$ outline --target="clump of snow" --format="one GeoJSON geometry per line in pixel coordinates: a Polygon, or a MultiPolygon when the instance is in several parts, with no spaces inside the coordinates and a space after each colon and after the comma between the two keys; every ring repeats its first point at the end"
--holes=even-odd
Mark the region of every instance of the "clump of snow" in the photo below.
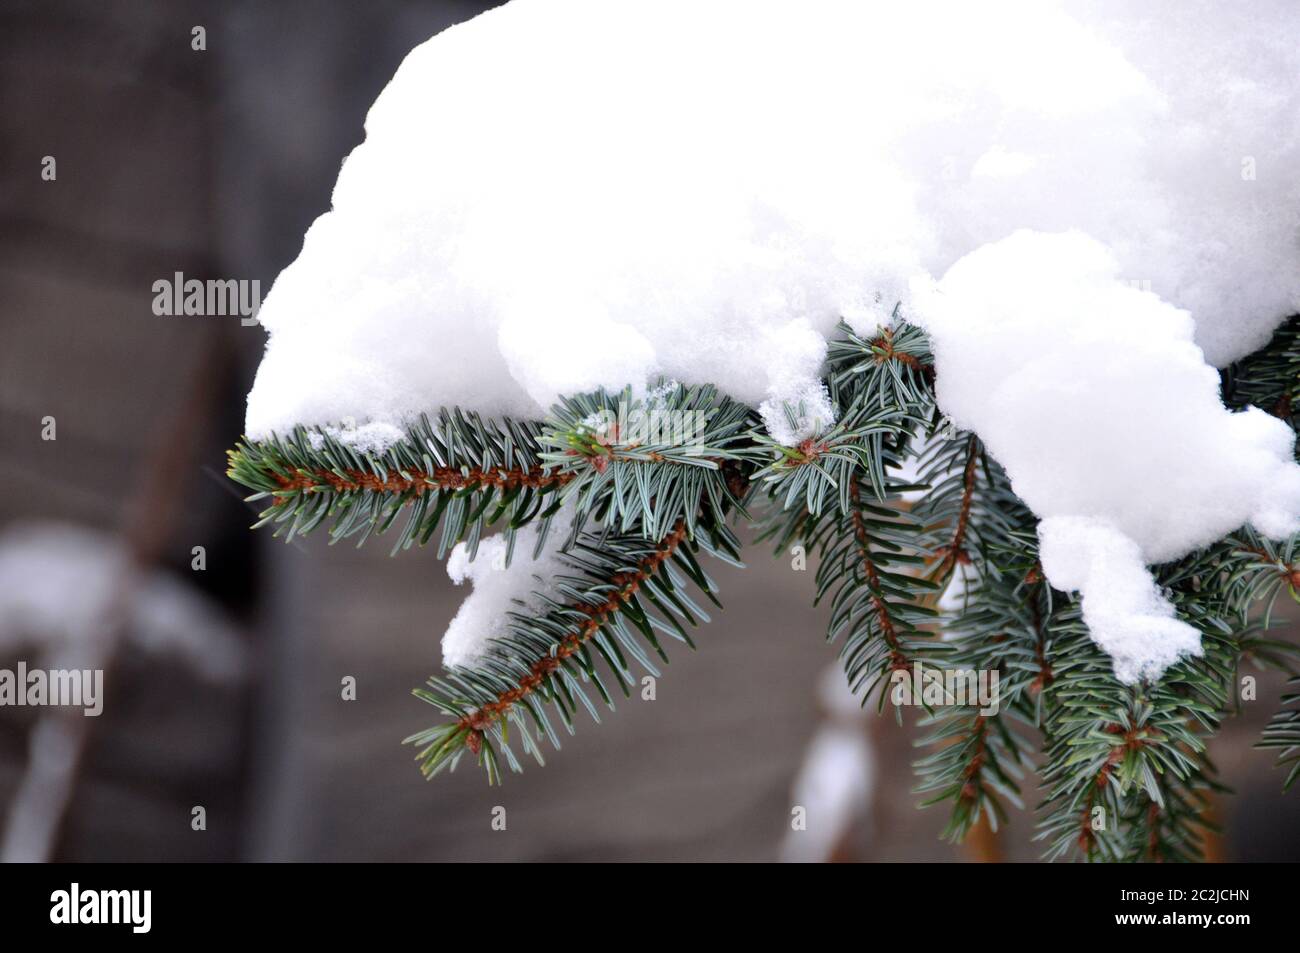
{"type": "Polygon", "coordinates": [[[1169,666],[1185,655],[1201,655],[1200,632],[1176,618],[1173,605],[1160,593],[1144,564],[1139,544],[1104,520],[1074,516],[1053,516],[1040,522],[1041,559],[1046,573],[1057,588],[1080,591],[1082,614],[1094,641],[1112,657],[1116,677],[1128,684],[1144,678],[1157,678],[1169,666]]]}
{"type": "Polygon", "coordinates": [[[506,5],[436,36],[412,52],[368,115],[366,140],[346,159],[328,212],[310,228],[299,258],[281,274],[259,315],[272,337],[249,402],[249,436],[351,418],[394,424],[445,405],[537,417],[561,394],[640,383],[657,374],[712,384],[751,404],[795,400],[814,387],[823,343],[842,313],[872,332],[919,274],[940,274],[965,254],[1018,228],[1085,230],[1115,251],[1122,275],[1195,314],[1198,341],[1216,365],[1260,345],[1278,319],[1296,308],[1300,87],[1300,9],[1290,3],[961,3],[860,4],[854,2],[530,0],[506,5]]]}
{"type": "Polygon", "coordinates": [[[556,575],[566,567],[560,551],[568,539],[572,525],[572,513],[570,507],[562,507],[552,518],[539,552],[537,547],[539,527],[535,521],[516,531],[512,553],[505,532],[480,540],[473,559],[465,542],[457,544],[447,559],[447,572],[457,586],[469,581],[473,588],[450,623],[442,639],[443,666],[451,668],[472,666],[492,650],[491,640],[506,635],[510,622],[508,613],[539,608],[533,594],[551,595],[556,575]]]}
{"type": "Polygon", "coordinates": [[[1039,515],[1100,519],[1137,544],[1142,560],[1171,558],[1248,518],[1266,533],[1287,532],[1296,514],[1282,431],[1257,414],[1230,416],[1215,404],[1213,369],[1262,345],[1278,321],[1300,305],[1300,5],[1284,0],[1232,5],[1212,0],[1016,0],[978,4],[949,0],[872,4],[842,0],[517,0],[434,37],[410,54],[368,114],[365,140],[343,164],[329,211],[315,222],[259,312],[271,338],[248,404],[249,437],[350,419],[391,428],[444,405],[537,418],[558,396],[667,378],[710,384],[761,409],[772,436],[792,444],[827,425],[833,412],[817,383],[827,338],[841,316],[867,336],[900,304],[904,316],[922,312],[935,341],[943,409],[979,430],[1039,515]],[[933,278],[944,275],[943,298],[975,308],[968,334],[956,309],[936,302],[933,278]],[[1007,345],[1006,361],[991,362],[993,337],[1007,345]],[[783,407],[803,403],[805,413],[790,426],[783,407]],[[1025,228],[1044,236],[1007,238],[1025,228]]]}
{"type": "Polygon", "coordinates": [[[779,398],[768,399],[758,406],[768,435],[777,442],[787,446],[795,446],[807,439],[815,436],[835,420],[835,411],[826,388],[822,383],[814,381],[795,384],[779,398]]]}
{"type": "Polygon", "coordinates": [[[323,449],[327,435],[353,449],[363,452],[379,453],[403,439],[405,435],[403,429],[391,423],[380,421],[372,421],[358,426],[354,421],[349,421],[342,427],[329,424],[321,425],[320,431],[312,431],[307,434],[308,444],[315,450],[323,449]]]}
{"type": "Polygon", "coordinates": [[[1114,656],[1120,678],[1156,674],[1177,654],[1196,644],[1195,631],[1172,619],[1173,609],[1157,597],[1144,563],[1172,560],[1249,522],[1271,537],[1300,531],[1300,468],[1293,461],[1294,435],[1285,423],[1257,409],[1232,414],[1221,402],[1217,373],[1204,362],[1188,313],[1123,281],[1115,256],[1101,242],[1080,233],[1046,234],[1023,231],[966,255],[938,282],[918,282],[914,289],[914,316],[934,337],[938,400],[958,426],[978,431],[995,458],[1007,469],[1016,493],[1042,518],[1043,569],[1057,588],[1081,591],[1086,619],[1095,639],[1114,656]]]}

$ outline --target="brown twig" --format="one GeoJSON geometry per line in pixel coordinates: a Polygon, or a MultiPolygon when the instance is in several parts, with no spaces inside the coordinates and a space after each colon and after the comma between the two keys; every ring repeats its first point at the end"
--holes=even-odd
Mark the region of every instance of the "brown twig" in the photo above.
{"type": "Polygon", "coordinates": [[[895,360],[928,378],[934,378],[934,368],[932,364],[928,364],[921,361],[913,355],[896,350],[893,341],[895,331],[891,328],[882,328],[880,334],[868,343],[876,352],[876,363],[883,364],[891,360],[895,360]]]}
{"type": "Polygon", "coordinates": [[[953,570],[958,562],[966,563],[970,559],[964,550],[976,482],[978,458],[978,440],[973,433],[969,439],[967,458],[964,473],[962,494],[955,531],[951,542],[937,551],[942,554],[942,560],[936,568],[932,578],[939,580],[945,579],[953,570]]]}
{"type": "Polygon", "coordinates": [[[1277,570],[1284,580],[1291,588],[1300,590],[1300,565],[1286,563],[1262,549],[1251,547],[1242,547],[1239,551],[1257,557],[1263,563],[1277,570]]]}
{"type": "Polygon", "coordinates": [[[597,604],[577,604],[570,607],[588,616],[575,631],[561,639],[554,652],[534,662],[529,671],[514,687],[500,694],[497,699],[463,716],[459,721],[462,728],[469,729],[465,743],[476,754],[481,748],[483,732],[517,703],[538,688],[563,661],[577,652],[583,644],[592,638],[604,623],[630,599],[640,587],[677,548],[687,534],[685,520],[679,520],[675,527],[659,544],[654,552],[640,560],[635,570],[615,576],[611,580],[617,589],[604,601],[597,604]]]}
{"type": "Polygon", "coordinates": [[[878,616],[881,632],[890,650],[890,670],[907,670],[909,662],[901,647],[894,622],[887,603],[879,594],[881,588],[878,571],[870,552],[869,539],[865,522],[862,518],[860,507],[860,491],[855,480],[849,483],[849,495],[852,502],[851,513],[854,535],[871,589],[870,601],[878,616]]]}
{"type": "Polygon", "coordinates": [[[1151,742],[1165,741],[1165,736],[1156,730],[1147,728],[1135,728],[1125,731],[1117,725],[1111,725],[1105,730],[1113,734],[1122,734],[1121,742],[1112,747],[1093,781],[1089,786],[1088,794],[1080,815],[1080,826],[1081,830],[1078,840],[1079,847],[1086,852],[1090,851],[1095,840],[1091,825],[1091,814],[1098,792],[1105,788],[1116,765],[1120,763],[1127,754],[1140,748],[1151,742]]]}
{"type": "MultiPolygon", "coordinates": [[[[1046,653],[1046,634],[1037,593],[1031,592],[1027,600],[1030,610],[1035,636],[1035,657],[1039,670],[1030,687],[1030,692],[1040,692],[1049,686],[1054,679],[1054,674],[1046,653]]],[[[1044,581],[1040,563],[1035,562],[1025,580],[1030,585],[1036,586],[1044,581]]]]}
{"type": "Polygon", "coordinates": [[[346,470],[341,473],[323,469],[299,469],[293,478],[272,474],[281,488],[277,495],[300,491],[316,491],[328,488],[338,492],[367,491],[399,494],[413,491],[418,494],[430,490],[457,490],[481,486],[491,486],[501,489],[512,489],[523,486],[534,488],[563,485],[573,478],[573,473],[543,468],[486,470],[474,468],[464,470],[442,466],[431,471],[407,470],[403,473],[389,471],[382,476],[358,470],[346,470]]]}

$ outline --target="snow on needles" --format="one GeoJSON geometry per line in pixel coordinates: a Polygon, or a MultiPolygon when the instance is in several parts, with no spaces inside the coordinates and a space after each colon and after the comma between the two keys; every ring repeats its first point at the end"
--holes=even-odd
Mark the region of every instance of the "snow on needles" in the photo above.
{"type": "Polygon", "coordinates": [[[371,438],[441,405],[537,418],[560,395],[665,378],[711,384],[759,408],[775,438],[792,443],[834,419],[818,378],[827,339],[841,316],[867,335],[899,304],[933,336],[943,409],[985,438],[1043,524],[1045,570],[1055,584],[1081,590],[1092,631],[1116,656],[1123,677],[1152,674],[1195,642],[1154,591],[1141,563],[1175,557],[1248,519],[1266,534],[1289,532],[1299,511],[1290,435],[1258,413],[1230,415],[1219,405],[1213,369],[1257,348],[1300,301],[1300,6],[1289,0],[1228,4],[1206,0],[1028,0],[975,4],[946,0],[877,4],[833,0],[515,0],[418,46],[370,110],[365,140],[343,164],[329,212],[315,222],[259,312],[271,338],[248,404],[247,434],[255,439],[302,424],[337,425],[371,438]],[[784,403],[804,405],[798,426],[788,425],[784,403]]]}
{"type": "Polygon", "coordinates": [[[1012,478],[1014,491],[1039,515],[1043,571],[1055,587],[1081,591],[1083,615],[1095,640],[1111,655],[1122,681],[1157,675],[1182,652],[1199,652],[1198,632],[1178,620],[1143,564],[1176,558],[1249,522],[1268,536],[1286,536],[1300,529],[1300,469],[1292,461],[1294,434],[1286,423],[1257,409],[1231,414],[1220,401],[1218,377],[1194,342],[1191,315],[1119,279],[1117,261],[1104,245],[1080,233],[1044,234],[1022,231],[967,255],[938,282],[916,283],[913,298],[915,316],[932,335],[936,354],[938,399],[957,426],[976,430],[1012,478]]]}
{"type": "Polygon", "coordinates": [[[493,640],[507,635],[510,622],[509,613],[541,608],[540,603],[532,594],[548,595],[557,574],[567,568],[560,550],[568,539],[572,526],[572,508],[564,507],[553,517],[538,552],[538,524],[530,522],[516,532],[513,553],[504,532],[481,540],[472,560],[466,543],[456,544],[448,558],[447,573],[458,586],[469,580],[473,587],[445,632],[442,641],[443,665],[449,667],[470,667],[490,652],[493,640]]]}

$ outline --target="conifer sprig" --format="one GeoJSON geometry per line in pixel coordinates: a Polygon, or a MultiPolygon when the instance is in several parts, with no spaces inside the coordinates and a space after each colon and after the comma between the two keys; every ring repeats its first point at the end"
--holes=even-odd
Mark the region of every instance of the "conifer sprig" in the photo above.
{"type": "Polygon", "coordinates": [[[1300,776],[1300,675],[1289,680],[1287,684],[1288,691],[1281,697],[1281,708],[1272,718],[1264,730],[1258,747],[1280,749],[1277,761],[1278,765],[1287,769],[1284,785],[1288,791],[1300,776]]]}
{"type": "Polygon", "coordinates": [[[514,772],[523,768],[510,745],[512,728],[523,752],[543,764],[542,735],[558,750],[561,744],[548,710],[572,734],[579,704],[599,723],[599,714],[588,693],[593,689],[603,703],[613,709],[611,682],[626,696],[636,682],[632,662],[652,677],[660,674],[650,655],[668,663],[663,636],[693,646],[688,629],[709,619],[690,594],[691,585],[717,605],[716,588],[696,559],[701,551],[737,560],[739,543],[724,525],[701,526],[692,538],[683,519],[657,543],[637,533],[615,537],[581,536],[567,554],[568,570],[553,582],[561,598],[534,596],[546,607],[539,613],[512,612],[506,635],[494,641],[486,657],[472,668],[455,668],[441,676],[433,676],[416,694],[452,720],[406,739],[417,747],[422,771],[429,777],[454,766],[467,751],[476,756],[491,782],[500,782],[502,760],[514,772]]]}
{"type": "Polygon", "coordinates": [[[577,511],[623,534],[639,529],[648,538],[659,539],[681,520],[692,534],[699,515],[718,523],[724,514],[741,505],[750,474],[759,456],[749,436],[758,422],[752,409],[720,395],[712,386],[689,387],[661,381],[645,396],[635,396],[630,388],[618,393],[602,391],[563,400],[553,410],[541,436],[540,460],[565,484],[562,497],[575,503],[577,511]]]}
{"type": "MultiPolygon", "coordinates": [[[[514,613],[478,663],[433,677],[417,694],[448,720],[409,738],[428,777],[455,766],[467,752],[483,765],[490,782],[523,765],[512,746],[542,762],[542,738],[559,747],[559,726],[572,733],[579,707],[598,720],[598,708],[667,661],[666,640],[691,642],[690,629],[707,618],[696,596],[717,604],[716,588],[697,558],[703,553],[739,565],[740,544],[727,521],[762,505],[766,539],[819,554],[815,597],[832,605],[828,638],[838,644],[850,685],[886,704],[891,677],[916,662],[999,675],[997,712],[945,703],[926,711],[927,752],[917,764],[925,804],[949,804],[947,836],[959,840],[982,818],[997,830],[1021,804],[1023,776],[1036,771],[1044,791],[1037,818],[1046,856],[1106,860],[1194,860],[1203,851],[1209,797],[1222,790],[1206,753],[1208,739],[1237,707],[1238,666],[1245,661],[1295,672],[1300,648],[1271,635],[1278,599],[1300,597],[1300,537],[1270,542],[1248,528],[1153,572],[1180,616],[1202,633],[1203,656],[1179,661],[1159,682],[1127,686],[1115,680],[1110,659],[1091,641],[1075,597],[1051,589],[1038,562],[1036,520],[974,434],[953,431],[936,406],[934,360],[925,334],[896,315],[890,324],[862,334],[845,325],[829,347],[825,384],[837,422],[790,447],[770,439],[755,412],[708,387],[661,382],[644,394],[602,391],[563,399],[544,421],[491,420],[452,409],[418,421],[391,447],[362,451],[329,428],[296,429],[291,435],[241,443],[230,453],[230,476],[269,504],[261,519],[289,538],[329,522],[332,539],[364,538],[400,523],[394,551],[438,537],[440,556],[462,540],[472,552],[489,527],[508,534],[537,519],[545,529],[562,502],[572,508],[575,526],[562,545],[564,569],[514,613]]],[[[1224,401],[1233,408],[1258,407],[1297,426],[1300,401],[1300,316],[1282,325],[1266,348],[1222,372],[1224,401]]],[[[1300,691],[1291,691],[1259,743],[1278,750],[1288,786],[1300,776],[1300,691]]]]}
{"type": "Polygon", "coordinates": [[[461,539],[475,547],[484,527],[503,522],[513,529],[555,510],[555,492],[572,478],[547,466],[541,458],[541,424],[509,420],[493,421],[474,414],[443,410],[435,423],[425,416],[408,428],[403,439],[380,451],[359,450],[340,440],[337,432],[324,428],[298,428],[287,437],[273,436],[261,441],[241,441],[228,455],[228,476],[253,491],[248,501],[270,500],[255,526],[275,525],[275,535],[292,539],[331,521],[331,541],[356,536],[360,546],[371,534],[389,529],[406,510],[406,518],[392,551],[427,543],[440,524],[439,558],[461,539]]]}

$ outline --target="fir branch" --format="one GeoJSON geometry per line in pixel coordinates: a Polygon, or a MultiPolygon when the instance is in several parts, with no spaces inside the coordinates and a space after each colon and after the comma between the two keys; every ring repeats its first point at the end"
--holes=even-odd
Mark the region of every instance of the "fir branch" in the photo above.
{"type": "Polygon", "coordinates": [[[614,393],[603,391],[562,400],[554,409],[540,438],[542,462],[566,479],[563,499],[576,501],[576,511],[625,534],[639,528],[648,538],[657,539],[682,519],[692,534],[699,515],[718,522],[726,512],[742,506],[750,472],[759,455],[751,440],[756,418],[750,408],[722,396],[712,387],[689,387],[661,382],[644,398],[634,397],[630,388],[614,393]]]}
{"type": "Polygon", "coordinates": [[[457,411],[442,411],[435,426],[426,416],[408,428],[403,439],[377,453],[349,447],[329,428],[297,428],[290,436],[240,442],[228,455],[230,478],[255,491],[247,500],[270,500],[255,527],[273,523],[289,540],[332,520],[331,541],[359,534],[358,546],[373,533],[388,530],[405,509],[409,515],[392,551],[427,542],[440,524],[443,529],[438,547],[440,558],[457,542],[467,539],[474,548],[484,528],[502,521],[510,530],[555,511],[556,492],[573,478],[545,465],[541,457],[540,424],[506,420],[497,422],[457,411]]]}
{"type": "MultiPolygon", "coordinates": [[[[652,655],[666,662],[661,635],[691,643],[687,628],[707,618],[687,593],[689,583],[716,604],[715,588],[695,557],[703,551],[738,564],[739,544],[725,522],[759,487],[775,511],[765,536],[820,550],[816,599],[831,598],[830,641],[844,636],[840,651],[853,690],[886,686],[890,675],[923,658],[999,676],[998,712],[948,705],[930,711],[929,754],[917,764],[926,803],[951,802],[947,836],[960,839],[981,816],[996,829],[1020,803],[1020,780],[1033,765],[1031,735],[1042,734],[1040,830],[1049,858],[1193,860],[1202,849],[1206,796],[1218,789],[1205,741],[1234,706],[1236,665],[1244,658],[1292,671],[1300,648],[1267,637],[1276,598],[1300,589],[1300,537],[1272,543],[1247,528],[1155,572],[1181,616],[1201,631],[1205,656],[1182,660],[1157,683],[1124,687],[1113,678],[1110,660],[1091,642],[1075,601],[1047,585],[1037,560],[1036,519],[1012,491],[1006,475],[973,434],[941,435],[929,341],[895,314],[891,322],[864,336],[847,328],[829,345],[826,386],[839,415],[836,425],[789,448],[762,434],[756,413],[711,389],[662,383],[643,398],[603,391],[562,400],[545,423],[488,420],[453,410],[418,422],[392,447],[368,452],[346,444],[330,428],[297,429],[287,437],[243,442],[230,453],[230,475],[270,503],[261,520],[292,536],[330,521],[333,539],[385,531],[407,512],[394,549],[426,542],[441,527],[440,555],[462,539],[473,549],[486,527],[502,526],[507,534],[538,518],[542,536],[562,500],[574,504],[575,524],[549,597],[534,593],[533,610],[515,612],[481,663],[433,677],[416,694],[448,716],[448,721],[411,737],[424,774],[433,776],[471,752],[497,782],[503,765],[521,769],[509,744],[512,727],[525,752],[542,762],[541,735],[560,747],[549,712],[571,732],[579,705],[598,716],[589,689],[612,707],[609,677],[628,695],[633,663],[657,675],[652,655]],[[943,618],[947,640],[934,639],[935,595],[960,572],[967,589],[963,604],[943,618]],[[920,452],[920,476],[914,484],[897,479],[898,467],[920,452]],[[627,425],[628,412],[650,425],[644,431],[627,425]],[[672,421],[699,423],[688,434],[672,421]],[[903,493],[921,494],[909,511],[903,493]],[[1094,830],[1097,807],[1106,824],[1094,830]]],[[[1296,426],[1300,392],[1300,318],[1291,318],[1263,350],[1223,372],[1224,400],[1233,407],[1259,406],[1296,426]]],[[[1300,774],[1300,739],[1294,692],[1265,732],[1261,745],[1280,748],[1289,786],[1300,774]]]]}
{"type": "Polygon", "coordinates": [[[574,729],[573,715],[580,703],[596,721],[600,719],[583,686],[592,685],[609,708],[614,706],[596,661],[600,659],[626,695],[634,682],[628,656],[653,676],[660,674],[644,650],[647,645],[664,663],[668,658],[658,638],[661,633],[693,645],[685,627],[708,619],[685,592],[688,579],[716,604],[714,584],[706,577],[695,556],[701,550],[734,561],[740,545],[724,526],[702,524],[692,538],[683,519],[657,545],[638,534],[598,538],[584,534],[567,555],[572,572],[557,579],[556,591],[568,597],[565,602],[537,597],[546,607],[541,613],[512,613],[508,634],[496,641],[490,654],[472,669],[453,669],[445,676],[435,676],[414,693],[452,719],[406,739],[417,747],[422,772],[429,778],[454,765],[469,750],[485,768],[490,784],[501,781],[501,757],[514,772],[523,769],[508,743],[513,725],[525,751],[544,764],[539,739],[544,733],[557,750],[561,745],[544,708],[551,705],[570,734],[574,729]]]}
{"type": "Polygon", "coordinates": [[[867,337],[857,334],[847,323],[841,322],[838,336],[828,344],[829,382],[833,388],[852,391],[857,407],[845,404],[846,412],[851,415],[857,410],[869,411],[872,406],[894,407],[900,409],[928,404],[931,400],[935,375],[933,357],[928,338],[921,329],[899,319],[896,306],[892,323],[878,327],[874,335],[867,337]]]}
{"type": "MultiPolygon", "coordinates": [[[[912,432],[927,425],[933,415],[933,365],[928,340],[921,330],[896,318],[894,325],[879,328],[870,340],[857,335],[844,321],[839,326],[840,335],[828,345],[829,372],[826,381],[832,404],[839,409],[839,420],[829,431],[811,436],[795,447],[786,447],[758,433],[753,438],[767,453],[767,464],[754,478],[779,505],[792,523],[799,521],[797,506],[818,517],[833,499],[842,512],[850,510],[849,493],[856,480],[865,477],[878,500],[886,497],[886,469],[902,461],[912,432]]],[[[789,540],[793,526],[768,533],[789,540]]]]}
{"type": "Polygon", "coordinates": [[[889,665],[890,670],[906,669],[911,661],[903,652],[893,611],[884,597],[881,585],[881,578],[876,559],[871,550],[871,541],[866,521],[862,514],[860,489],[853,483],[849,489],[851,507],[850,514],[852,530],[868,585],[867,598],[874,613],[877,624],[887,646],[890,658],[889,665]]]}
{"type": "Polygon", "coordinates": [[[1231,365],[1222,374],[1224,399],[1229,406],[1237,408],[1253,405],[1296,426],[1300,412],[1300,315],[1293,315],[1276,330],[1269,343],[1259,351],[1231,365]]]}
{"type": "Polygon", "coordinates": [[[1283,786],[1288,791],[1300,776],[1300,675],[1288,680],[1287,687],[1292,690],[1282,695],[1280,710],[1274,714],[1263,731],[1257,748],[1281,749],[1277,759],[1278,767],[1289,768],[1283,786]]]}
{"type": "Polygon", "coordinates": [[[1237,659],[1248,640],[1249,582],[1218,588],[1211,584],[1236,548],[1228,540],[1175,562],[1155,568],[1157,583],[1168,593],[1180,615],[1202,633],[1202,657],[1182,659],[1155,684],[1122,685],[1113,678],[1110,659],[1093,644],[1076,610],[1062,621],[1050,655],[1056,680],[1045,694],[1049,705],[1044,722],[1046,763],[1041,774],[1048,785],[1038,837],[1048,842],[1048,858],[1077,854],[1088,860],[1134,860],[1153,859],[1184,860],[1200,858],[1204,848],[1203,833],[1212,826],[1205,816],[1208,794],[1222,788],[1206,755],[1206,743],[1233,707],[1237,659]]]}
{"type": "Polygon", "coordinates": [[[796,514],[801,510],[818,517],[832,501],[837,501],[840,509],[849,509],[849,496],[860,477],[868,479],[875,494],[881,498],[884,493],[884,439],[898,436],[904,433],[897,421],[900,415],[897,411],[883,411],[870,419],[858,419],[852,426],[842,422],[824,434],[804,440],[797,447],[787,447],[763,435],[754,434],[755,443],[768,454],[769,463],[752,478],[784,512],[796,514]]]}
{"type": "Polygon", "coordinates": [[[642,558],[631,571],[616,574],[609,581],[612,590],[602,603],[579,603],[569,607],[584,618],[575,630],[562,637],[550,653],[534,662],[526,675],[507,691],[500,692],[495,699],[462,716],[457,723],[459,728],[470,729],[466,746],[477,753],[484,731],[522,700],[541,686],[563,661],[576,653],[598,632],[600,628],[634,596],[640,587],[674,551],[686,536],[686,527],[682,521],[669,533],[652,553],[642,558]]]}
{"type": "Polygon", "coordinates": [[[965,547],[976,484],[976,470],[981,450],[980,442],[973,433],[967,440],[968,449],[963,474],[958,509],[951,541],[935,551],[940,560],[931,577],[938,581],[947,581],[957,563],[970,563],[965,547]]]}
{"type": "Polygon", "coordinates": [[[1256,604],[1264,603],[1263,621],[1266,628],[1271,623],[1275,602],[1284,591],[1300,602],[1300,533],[1282,542],[1264,538],[1248,526],[1227,538],[1227,550],[1223,553],[1221,565],[1226,574],[1223,597],[1243,621],[1256,604]]]}
{"type": "Polygon", "coordinates": [[[1012,496],[1006,474],[989,460],[980,468],[984,450],[972,434],[935,444],[927,454],[926,479],[936,486],[915,512],[933,521],[930,556],[936,566],[929,577],[943,583],[959,565],[966,581],[966,599],[945,614],[942,623],[950,652],[945,664],[969,671],[997,673],[997,711],[985,713],[975,706],[945,706],[935,710],[926,723],[932,729],[920,744],[934,751],[916,763],[924,807],[950,801],[951,814],[943,835],[953,841],[962,840],[982,816],[995,832],[1009,819],[1008,805],[1022,807],[1020,780],[1031,765],[1030,734],[1042,724],[1042,689],[1053,681],[1046,656],[1051,642],[1048,629],[1058,603],[1037,565],[1036,518],[1012,496]]]}
{"type": "Polygon", "coordinates": [[[277,484],[273,496],[287,498],[298,491],[313,492],[325,491],[400,494],[445,490],[457,491],[491,487],[507,491],[527,486],[536,489],[562,485],[572,478],[571,474],[554,472],[541,468],[484,471],[476,468],[453,469],[441,466],[428,472],[413,468],[405,471],[366,472],[352,469],[338,471],[319,469],[298,469],[293,476],[286,476],[274,471],[267,471],[277,484]]]}
{"type": "Polygon", "coordinates": [[[832,642],[845,635],[840,654],[852,691],[880,689],[879,700],[883,708],[886,686],[892,672],[909,669],[915,660],[943,651],[923,628],[934,620],[936,612],[925,603],[938,587],[915,571],[924,563],[916,548],[921,526],[902,510],[887,505],[894,492],[887,490],[885,503],[868,502],[858,480],[848,487],[849,507],[809,521],[808,544],[820,548],[821,558],[817,573],[817,602],[831,595],[831,617],[827,637],[832,642]]]}

